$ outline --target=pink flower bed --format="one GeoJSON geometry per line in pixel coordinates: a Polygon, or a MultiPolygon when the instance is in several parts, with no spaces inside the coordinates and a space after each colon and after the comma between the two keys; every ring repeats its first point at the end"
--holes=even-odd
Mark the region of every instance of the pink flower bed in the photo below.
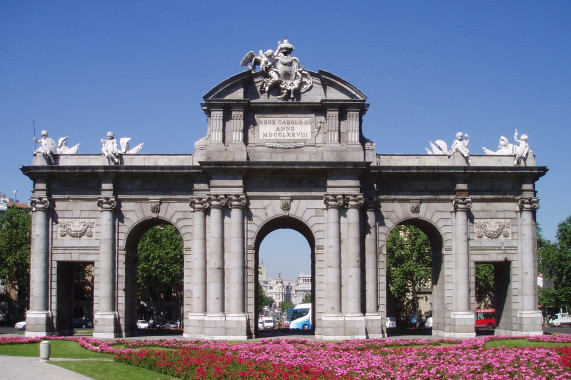
{"type": "MultiPolygon", "coordinates": [[[[266,339],[257,342],[233,343],[205,341],[163,340],[126,340],[104,341],[88,338],[52,338],[47,339],[65,339],[77,341],[82,347],[93,351],[116,354],[118,361],[154,370],[172,376],[188,379],[256,378],[265,379],[414,379],[434,378],[457,379],[571,379],[571,346],[559,348],[530,347],[524,348],[483,348],[486,341],[513,338],[491,337],[467,339],[462,341],[449,339],[435,340],[359,340],[336,343],[295,339],[274,340],[266,339]],[[173,350],[149,350],[141,348],[151,346],[173,350]],[[125,346],[117,349],[118,344],[125,346]]],[[[528,341],[571,343],[571,335],[530,337],[528,341]]],[[[9,344],[38,342],[46,338],[1,337],[0,344],[9,344]]]]}

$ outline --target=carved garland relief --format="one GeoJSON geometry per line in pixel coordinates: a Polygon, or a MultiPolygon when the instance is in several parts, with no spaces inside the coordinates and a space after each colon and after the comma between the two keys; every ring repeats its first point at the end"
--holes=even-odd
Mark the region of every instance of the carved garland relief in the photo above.
{"type": "Polygon", "coordinates": [[[511,237],[511,224],[510,220],[506,219],[483,219],[481,220],[475,221],[474,227],[475,229],[475,235],[476,239],[507,239],[511,237]]]}
{"type": "Polygon", "coordinates": [[[95,235],[93,230],[95,224],[93,220],[60,220],[58,224],[59,224],[59,237],[64,238],[75,238],[79,239],[84,237],[87,238],[91,238],[95,235]]]}

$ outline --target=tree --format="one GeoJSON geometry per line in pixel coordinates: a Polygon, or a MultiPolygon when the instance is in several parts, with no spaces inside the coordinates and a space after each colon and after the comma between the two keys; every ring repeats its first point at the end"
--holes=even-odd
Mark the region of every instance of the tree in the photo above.
{"type": "Polygon", "coordinates": [[[431,246],[427,236],[419,229],[413,226],[396,226],[391,233],[387,241],[387,277],[388,289],[387,294],[389,311],[399,316],[409,316],[418,311],[418,305],[417,290],[431,285],[432,269],[432,263],[431,246]]]}
{"type": "Polygon", "coordinates": [[[546,308],[555,309],[555,310],[564,309],[568,310],[571,305],[571,215],[565,220],[558,225],[557,238],[557,242],[553,243],[548,240],[543,239],[539,233],[538,239],[538,250],[539,272],[543,274],[546,282],[551,282],[552,286],[540,289],[539,298],[540,304],[546,308]]]}
{"type": "Polygon", "coordinates": [[[290,301],[283,301],[280,305],[282,312],[288,312],[286,311],[295,307],[295,305],[290,301]]]}
{"type": "Polygon", "coordinates": [[[476,303],[480,305],[480,308],[492,308],[494,304],[494,300],[495,290],[494,288],[495,284],[494,279],[495,281],[495,271],[494,264],[477,264],[476,267],[475,277],[476,283],[476,303]]]}
{"type": "Polygon", "coordinates": [[[312,301],[312,295],[311,293],[307,293],[304,298],[303,297],[302,303],[311,303],[312,301]]]}
{"type": "Polygon", "coordinates": [[[183,281],[183,241],[181,236],[175,227],[171,225],[160,225],[150,229],[143,235],[138,247],[138,295],[139,299],[148,305],[153,311],[155,320],[157,320],[161,301],[173,295],[178,299],[182,299],[183,281]]]}
{"type": "MultiPolygon", "coordinates": [[[[30,264],[31,250],[31,214],[28,208],[23,209],[12,206],[6,211],[5,218],[0,220],[0,279],[6,286],[9,294],[12,289],[17,293],[17,299],[10,299],[8,303],[16,305],[18,312],[12,318],[21,317],[29,305],[30,264]]],[[[12,313],[5,313],[9,315],[12,313]]]]}

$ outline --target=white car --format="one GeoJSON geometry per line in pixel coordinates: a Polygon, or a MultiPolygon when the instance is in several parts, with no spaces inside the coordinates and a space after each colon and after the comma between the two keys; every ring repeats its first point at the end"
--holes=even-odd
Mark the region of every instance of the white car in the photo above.
{"type": "Polygon", "coordinates": [[[396,328],[396,318],[392,317],[387,317],[386,320],[386,328],[396,328]]]}
{"type": "Polygon", "coordinates": [[[428,317],[426,320],[425,324],[425,328],[432,328],[433,326],[433,319],[432,317],[428,317]]]}
{"type": "Polygon", "coordinates": [[[145,329],[149,328],[149,323],[147,321],[143,320],[139,320],[136,322],[138,330],[139,329],[145,329]]]}
{"type": "Polygon", "coordinates": [[[264,317],[263,320],[263,328],[266,329],[274,329],[275,325],[274,321],[272,317],[264,317]]]}
{"type": "Polygon", "coordinates": [[[21,322],[17,322],[14,327],[19,330],[24,330],[26,326],[26,321],[19,321],[21,322]]]}

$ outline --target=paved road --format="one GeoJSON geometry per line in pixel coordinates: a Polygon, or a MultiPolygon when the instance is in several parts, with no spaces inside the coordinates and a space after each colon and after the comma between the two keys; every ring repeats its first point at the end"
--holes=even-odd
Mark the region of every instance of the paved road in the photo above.
{"type": "Polygon", "coordinates": [[[41,362],[38,357],[30,357],[6,356],[0,355],[0,377],[4,379],[17,380],[30,380],[34,379],[49,380],[73,380],[90,379],[90,378],[57,366],[47,362],[41,362]]]}

